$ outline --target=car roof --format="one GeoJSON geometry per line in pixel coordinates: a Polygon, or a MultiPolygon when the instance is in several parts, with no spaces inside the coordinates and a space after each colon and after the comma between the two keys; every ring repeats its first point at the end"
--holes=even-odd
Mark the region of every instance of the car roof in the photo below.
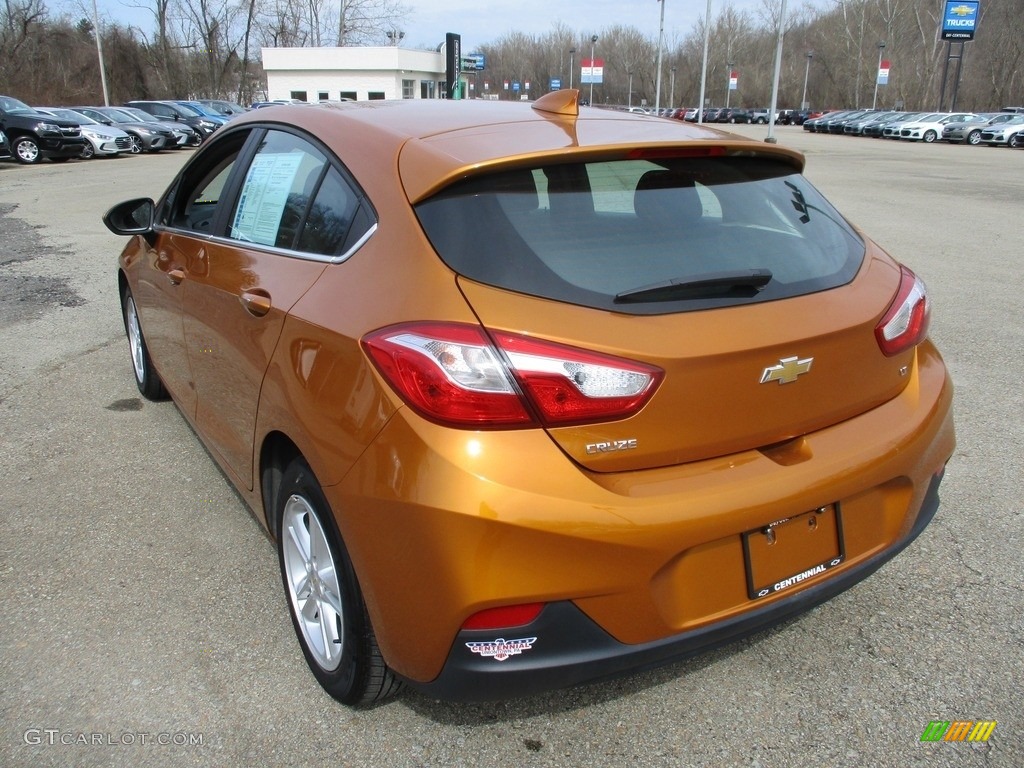
{"type": "Polygon", "coordinates": [[[379,174],[381,167],[397,167],[409,200],[414,203],[459,180],[491,170],[520,167],[555,157],[561,162],[652,151],[714,143],[726,151],[753,152],[778,158],[802,172],[804,157],[796,151],[711,128],[625,112],[578,107],[578,91],[555,91],[532,103],[479,100],[439,100],[427,99],[355,102],[319,105],[267,107],[238,117],[231,125],[242,125],[252,122],[280,122],[307,130],[330,146],[336,138],[344,155],[356,174],[379,174]]]}

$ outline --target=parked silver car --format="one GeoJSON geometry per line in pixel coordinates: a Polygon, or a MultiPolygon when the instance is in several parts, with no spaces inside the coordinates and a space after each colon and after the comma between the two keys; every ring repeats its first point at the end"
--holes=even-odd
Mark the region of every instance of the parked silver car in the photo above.
{"type": "Polygon", "coordinates": [[[1012,114],[1009,120],[1003,122],[995,125],[991,125],[982,130],[980,138],[980,143],[990,146],[1009,146],[1010,138],[1020,131],[1024,125],[1024,114],[1012,114]]]}
{"type": "Polygon", "coordinates": [[[991,112],[978,114],[972,120],[950,123],[943,127],[941,139],[951,143],[966,143],[972,145],[977,145],[981,143],[981,133],[985,128],[1006,122],[1015,116],[1009,113],[995,113],[991,112]]]}
{"type": "Polygon", "coordinates": [[[116,156],[122,153],[131,153],[132,141],[128,133],[118,128],[100,123],[86,115],[68,108],[48,107],[35,107],[36,111],[56,117],[78,123],[81,127],[82,134],[87,140],[81,155],[83,159],[98,157],[116,156]]]}

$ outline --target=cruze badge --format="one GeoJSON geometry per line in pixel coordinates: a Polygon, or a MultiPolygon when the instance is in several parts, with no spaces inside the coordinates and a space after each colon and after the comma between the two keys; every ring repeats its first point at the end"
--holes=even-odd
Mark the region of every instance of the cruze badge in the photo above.
{"type": "Polygon", "coordinates": [[[781,384],[792,383],[801,375],[809,372],[813,361],[813,357],[800,359],[796,356],[781,359],[779,364],[765,368],[759,382],[763,384],[776,381],[781,384]]]}
{"type": "Polygon", "coordinates": [[[505,660],[512,656],[521,654],[525,651],[530,650],[538,638],[530,637],[512,640],[496,639],[492,641],[480,642],[469,642],[465,644],[471,651],[485,657],[490,657],[500,662],[505,660]]]}
{"type": "Polygon", "coordinates": [[[636,438],[606,441],[586,444],[585,448],[587,454],[595,454],[635,449],[639,446],[636,438]]]}

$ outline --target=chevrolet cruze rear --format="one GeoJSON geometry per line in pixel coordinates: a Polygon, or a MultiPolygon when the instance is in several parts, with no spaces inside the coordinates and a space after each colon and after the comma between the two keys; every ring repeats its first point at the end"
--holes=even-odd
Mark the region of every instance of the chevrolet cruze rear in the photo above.
{"type": "Polygon", "coordinates": [[[949,377],[928,333],[931,310],[925,283],[854,228],[802,177],[802,157],[786,149],[683,123],[579,108],[570,90],[528,104],[419,101],[263,110],[234,120],[194,156],[159,202],[129,201],[104,217],[114,232],[134,235],[121,257],[121,292],[136,381],[148,397],[168,393],[277,541],[286,600],[308,667],[328,692],[349,704],[383,699],[403,683],[453,700],[508,697],[597,679],[696,653],[801,612],[865,578],[914,539],[937,511],[938,485],[954,445],[949,377]]]}

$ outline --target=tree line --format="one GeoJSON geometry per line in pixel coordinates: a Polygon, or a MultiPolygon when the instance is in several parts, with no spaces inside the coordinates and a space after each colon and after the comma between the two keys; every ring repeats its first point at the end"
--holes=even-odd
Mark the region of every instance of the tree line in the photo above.
{"type": "MultiPolygon", "coordinates": [[[[878,107],[916,109],[952,108],[954,91],[957,109],[978,110],[1024,105],[1024,23],[1019,0],[984,0],[974,40],[965,44],[959,60],[960,46],[939,39],[944,0],[832,0],[824,7],[805,6],[787,13],[778,106],[799,108],[805,94],[812,108],[878,107]],[[888,84],[875,87],[879,58],[890,62],[888,84]]],[[[394,0],[140,0],[153,17],[150,29],[103,22],[99,35],[111,103],[148,98],[228,98],[246,104],[265,95],[266,83],[259,59],[261,46],[400,45],[398,34],[411,10],[394,0]]],[[[604,63],[602,82],[593,86],[595,104],[655,104],[658,43],[626,23],[586,33],[555,23],[549,32],[537,35],[511,32],[478,49],[486,55],[487,70],[469,75],[475,95],[495,94],[500,98],[538,97],[549,90],[553,79],[579,86],[581,61],[593,51],[604,63]],[[505,89],[504,82],[520,82],[520,93],[505,89]]],[[[0,90],[33,104],[102,103],[103,97],[93,20],[51,13],[43,0],[4,0],[0,12],[0,90]]],[[[757,11],[738,10],[726,3],[710,18],[706,99],[713,106],[766,106],[770,99],[781,0],[765,0],[757,11]],[[728,91],[729,71],[738,72],[738,88],[728,91]]],[[[687,33],[670,38],[662,51],[661,106],[696,106],[699,99],[706,21],[700,20],[687,33]]]]}

